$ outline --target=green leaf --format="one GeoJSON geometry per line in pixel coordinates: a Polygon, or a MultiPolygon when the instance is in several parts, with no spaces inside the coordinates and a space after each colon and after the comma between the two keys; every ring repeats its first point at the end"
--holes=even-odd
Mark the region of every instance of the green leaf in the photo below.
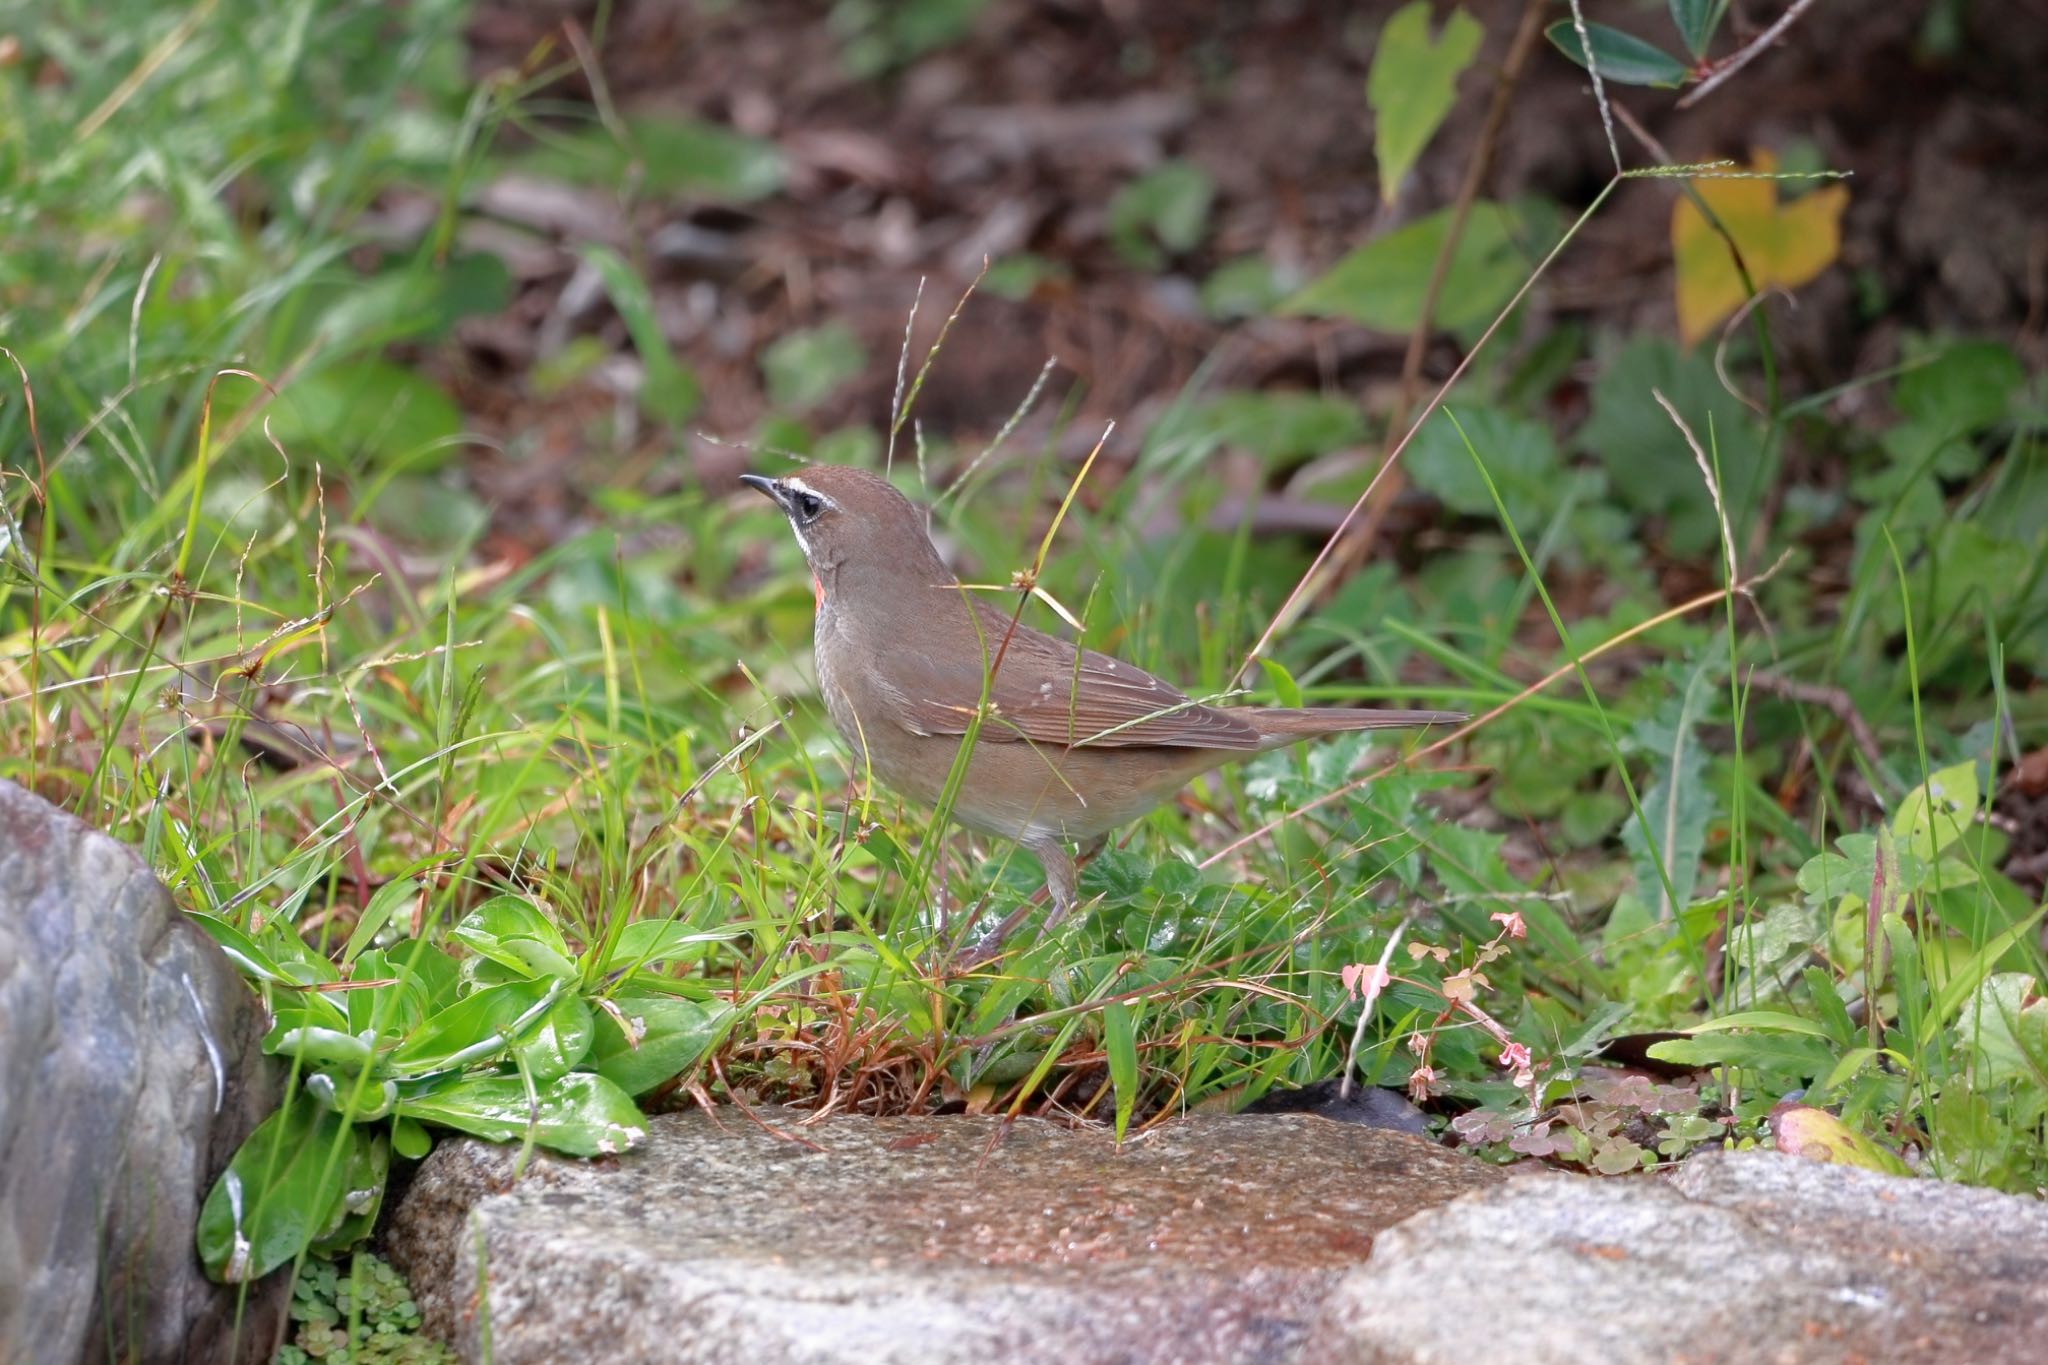
{"type": "Polygon", "coordinates": [[[1497,517],[1493,500],[1473,458],[1476,451],[1516,526],[1527,537],[1540,528],[1540,520],[1557,507],[1571,486],[1548,424],[1511,417],[1495,408],[1459,408],[1453,416],[1442,410],[1430,416],[1403,456],[1404,467],[1415,484],[1436,496],[1447,509],[1464,516],[1497,517]]]}
{"type": "Polygon", "coordinates": [[[520,170],[573,183],[593,185],[611,193],[630,183],[649,196],[668,197],[685,194],[736,205],[759,199],[781,190],[786,174],[785,160],[775,144],[736,133],[725,127],[682,115],[666,113],[629,116],[624,122],[622,139],[600,126],[550,141],[515,161],[520,170]]]}
{"type": "Polygon", "coordinates": [[[1742,546],[1774,474],[1774,462],[1749,411],[1721,383],[1709,358],[1682,350],[1667,340],[1644,339],[1628,343],[1601,371],[1593,385],[1590,416],[1575,435],[1574,443],[1606,465],[1613,496],[1641,514],[1664,516],[1666,548],[1678,555],[1701,555],[1717,550],[1720,526],[1702,475],[1683,437],[1656,399],[1659,392],[1680,412],[1704,449],[1716,458],[1724,500],[1738,548],[1742,546]]]}
{"type": "Polygon", "coordinates": [[[375,941],[401,906],[409,907],[421,892],[422,884],[416,876],[389,881],[377,890],[360,916],[346,943],[340,959],[345,968],[375,941]]]}
{"type": "Polygon", "coordinates": [[[1727,0],[1668,0],[1673,21],[1686,48],[1696,61],[1704,58],[1712,37],[1726,10],[1727,0]]]}
{"type": "Polygon", "coordinates": [[[1136,1007],[1130,1002],[1112,1001],[1103,1006],[1104,1047],[1115,1100],[1114,1134],[1118,1143],[1124,1139],[1137,1096],[1139,1071],[1136,1043],[1136,1007]]]}
{"type": "Polygon", "coordinates": [[[1947,345],[1928,361],[1900,375],[1892,399],[1902,414],[1916,425],[1945,437],[1965,436],[1997,424],[2007,416],[2026,379],[2025,369],[2011,349],[1997,342],[1977,341],[1947,345]]]}
{"type": "Polygon", "coordinates": [[[594,1035],[593,1012],[580,996],[569,994],[563,996],[542,1019],[538,1028],[516,1046],[515,1053],[522,1060],[537,1083],[545,1083],[565,1074],[582,1062],[590,1050],[594,1035]]]}
{"type": "Polygon", "coordinates": [[[413,471],[437,468],[452,459],[461,448],[462,417],[452,398],[420,372],[377,358],[368,357],[335,362],[289,382],[264,412],[264,422],[251,425],[251,431],[266,423],[272,436],[288,454],[321,454],[337,460],[363,459],[383,463],[403,460],[413,471]]]}
{"type": "Polygon", "coordinates": [[[1301,692],[1291,673],[1277,660],[1262,656],[1258,660],[1274,690],[1279,705],[1288,708],[1298,708],[1302,706],[1301,692]]]}
{"type": "Polygon", "coordinates": [[[631,338],[642,365],[642,381],[639,396],[640,405],[653,416],[674,426],[687,420],[699,406],[701,392],[693,374],[677,360],[661,328],[647,284],[640,274],[616,252],[602,245],[586,245],[580,253],[583,260],[596,270],[631,338]]]}
{"type": "Polygon", "coordinates": [[[374,1230],[388,1185],[391,1145],[384,1130],[357,1126],[351,1129],[352,1141],[342,1176],[342,1199],[334,1224],[317,1237],[309,1249],[315,1255],[336,1256],[369,1237],[374,1230]]]}
{"type": "Polygon", "coordinates": [[[2048,1085],[2048,1000],[2039,995],[2040,984],[2026,973],[1996,973],[1985,979],[1963,1009],[1957,1025],[1964,1042],[1976,1059],[1985,1083],[2016,1082],[2036,1087],[2048,1085]]]}
{"type": "Polygon", "coordinates": [[[1834,1049],[1819,1040],[1774,1033],[1706,1034],[1652,1044],[1647,1053],[1655,1059],[1690,1066],[1736,1065],[1781,1077],[1812,1078],[1824,1073],[1834,1064],[1834,1049]]]}
{"type": "Polygon", "coordinates": [[[1351,400],[1298,391],[1265,391],[1226,391],[1202,400],[1174,405],[1147,434],[1142,460],[1148,468],[1178,473],[1194,469],[1222,449],[1243,449],[1272,466],[1287,466],[1362,442],[1367,431],[1359,406],[1351,400]]]}
{"type": "Polygon", "coordinates": [[[597,1010],[595,1039],[588,1059],[598,1072],[631,1095],[639,1095],[660,1086],[693,1067],[718,1038],[733,1014],[730,1006],[655,995],[620,995],[611,1002],[618,1014],[609,1009],[597,1010]],[[619,1015],[623,1017],[632,1039],[620,1028],[619,1015]]]}
{"type": "Polygon", "coordinates": [[[197,1221],[197,1247],[207,1276],[222,1283],[247,1283],[296,1258],[345,1218],[346,1176],[358,1145],[368,1139],[334,1113],[302,1098],[274,1112],[244,1142],[208,1194],[197,1221]]]}
{"type": "Polygon", "coordinates": [[[565,983],[521,980],[481,989],[433,1015],[385,1061],[389,1070],[399,1075],[419,1075],[490,1059],[523,1038],[547,1014],[565,983]]]}
{"type": "MultiPolygon", "coordinates": [[[[624,927],[602,970],[607,971],[646,967],[660,962],[701,960],[716,944],[732,941],[741,931],[729,929],[700,931],[679,920],[635,920],[624,927]]],[[[877,861],[885,861],[879,851],[884,845],[874,841],[868,847],[877,854],[877,861]]]]}
{"type": "Polygon", "coordinates": [[[1585,26],[1595,61],[1588,63],[1573,20],[1565,19],[1551,25],[1545,35],[1564,55],[1583,67],[1596,66],[1602,80],[1618,84],[1676,88],[1692,75],[1691,67],[1643,40],[1604,25],[1589,22],[1585,26]]]}
{"type": "Polygon", "coordinates": [[[455,938],[476,953],[527,976],[574,979],[579,971],[559,930],[539,908],[521,896],[502,895],[485,902],[463,918],[452,932],[455,938]]]}
{"type": "Polygon", "coordinates": [[[323,348],[337,352],[370,353],[397,340],[442,338],[464,317],[501,311],[512,293],[509,269],[496,254],[461,255],[443,264],[414,264],[381,273],[369,281],[351,281],[318,319],[317,334],[323,348]]]}
{"type": "MultiPolygon", "coordinates": [[[[1406,333],[1415,328],[1434,263],[1448,232],[1454,210],[1444,209],[1379,236],[1355,249],[1281,305],[1282,314],[1341,317],[1383,331],[1406,333]]],[[[1521,284],[1535,260],[1551,245],[1548,213],[1540,215],[1530,206],[1507,206],[1489,200],[1473,203],[1435,309],[1432,326],[1455,331],[1489,322],[1521,284]]]]}
{"type": "Polygon", "coordinates": [[[1737,1029],[1758,1029],[1821,1038],[1829,1037],[1828,1032],[1822,1025],[1798,1015],[1780,1011],[1760,1010],[1749,1010],[1722,1016],[1697,1026],[1690,1032],[1695,1035],[1737,1029]]]}
{"type": "Polygon", "coordinates": [[[851,328],[844,323],[835,321],[822,326],[785,333],[762,351],[760,362],[771,406],[783,412],[803,412],[817,405],[863,371],[867,358],[865,348],[851,328]]]}
{"type": "Polygon", "coordinates": [[[629,1149],[645,1137],[645,1119],[625,1091],[601,1075],[574,1071],[537,1088],[537,1103],[530,1103],[525,1083],[519,1075],[481,1075],[459,1078],[429,1092],[400,1100],[399,1113],[407,1118],[434,1123],[492,1141],[507,1142],[531,1136],[533,1141],[552,1150],[579,1156],[613,1155],[629,1149]]]}
{"type": "Polygon", "coordinates": [[[1697,881],[1707,826],[1717,807],[1713,792],[1705,779],[1706,755],[1697,732],[1716,696],[1715,684],[1721,661],[1708,646],[1676,695],[1668,699],[1653,716],[1638,724],[1631,737],[1634,744],[1651,755],[1654,779],[1642,795],[1642,819],[1631,818],[1623,828],[1623,842],[1633,858],[1638,893],[1655,908],[1658,920],[1667,920],[1689,904],[1697,881]]]}
{"type": "Polygon", "coordinates": [[[1431,7],[1429,0],[1415,0],[1392,14],[1382,28],[1367,79],[1367,101],[1374,113],[1374,145],[1382,200],[1393,202],[1400,185],[1454,104],[1457,79],[1477,54],[1484,30],[1462,7],[1453,11],[1434,41],[1430,31],[1431,7]]]}
{"type": "Polygon", "coordinates": [[[1206,234],[1214,186],[1209,174],[1193,162],[1170,159],[1121,188],[1111,200],[1107,215],[1107,230],[1112,245],[1127,262],[1142,270],[1158,270],[1166,265],[1168,254],[1178,255],[1193,250],[1206,234]]]}
{"type": "Polygon", "coordinates": [[[394,1153],[408,1160],[421,1160],[432,1151],[433,1138],[426,1128],[415,1120],[397,1117],[393,1122],[391,1129],[391,1140],[394,1153]]]}
{"type": "Polygon", "coordinates": [[[275,1028],[265,1040],[264,1049],[270,1054],[299,1058],[311,1065],[359,1070],[370,1063],[373,1053],[371,1037],[352,1035],[337,1029],[302,1025],[288,1028],[275,1028]]]}
{"type": "Polygon", "coordinates": [[[1226,263],[1211,273],[1201,285],[1200,298],[1203,313],[1212,320],[1224,321],[1263,316],[1272,310],[1288,294],[1289,282],[1282,279],[1282,274],[1264,255],[1248,255],[1226,263]]]}
{"type": "Polygon", "coordinates": [[[1981,797],[1975,763],[1967,762],[1935,772],[1925,783],[1914,786],[1901,800],[1891,822],[1892,833],[1917,857],[1930,862],[1971,828],[1981,797]]]}

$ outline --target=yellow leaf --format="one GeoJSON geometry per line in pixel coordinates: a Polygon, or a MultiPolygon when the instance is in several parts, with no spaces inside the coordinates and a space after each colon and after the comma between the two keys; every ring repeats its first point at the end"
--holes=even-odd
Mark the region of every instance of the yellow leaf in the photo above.
{"type": "MultiPolygon", "coordinates": [[[[1774,285],[1793,289],[1812,280],[1835,261],[1840,245],[1840,221],[1848,201],[1848,187],[1833,183],[1782,205],[1778,199],[1778,181],[1701,177],[1691,182],[1736,244],[1758,291],[1774,285]]],[[[1674,203],[1671,232],[1676,272],[1676,299],[1681,338],[1691,345],[1741,306],[1747,295],[1727,243],[1687,195],[1674,203]]],[[[1754,153],[1754,169],[1765,174],[1775,169],[1776,159],[1769,152],[1754,153]]]]}

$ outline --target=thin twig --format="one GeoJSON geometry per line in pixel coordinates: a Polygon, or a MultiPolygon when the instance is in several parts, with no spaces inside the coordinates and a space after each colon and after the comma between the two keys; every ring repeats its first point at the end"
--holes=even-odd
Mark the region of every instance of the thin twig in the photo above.
{"type": "MultiPolygon", "coordinates": [[[[1492,101],[1452,210],[1452,215],[1432,268],[1405,353],[1397,398],[1386,423],[1389,434],[1403,431],[1416,396],[1430,337],[1435,333],[1434,314],[1471,211],[1490,172],[1519,78],[1538,37],[1547,0],[1527,0],[1519,25],[1496,78],[1492,101]]],[[[1365,557],[1378,535],[1379,527],[1406,482],[1402,472],[1396,467],[1385,488],[1368,507],[1355,533],[1346,541],[1326,578],[1341,579],[1365,557]]]]}
{"type": "Polygon", "coordinates": [[[1752,670],[1747,676],[1747,684],[1762,691],[1797,702],[1821,706],[1829,711],[1841,722],[1875,774],[1883,775],[1882,752],[1874,731],[1845,690],[1836,685],[1806,682],[1763,670],[1752,670]]]}
{"type": "Polygon", "coordinates": [[[1568,245],[1580,227],[1598,211],[1608,197],[1623,181],[1623,176],[1610,180],[1569,229],[1541,260],[1439,388],[1413,424],[1345,514],[1240,665],[1237,676],[1242,681],[1278,633],[1293,621],[1305,600],[1320,589],[1326,562],[1345,538],[1346,534],[1428,417],[1433,414],[1538,281],[1568,245]]]}
{"type": "Polygon", "coordinates": [[[1735,54],[1715,65],[1713,71],[1675,104],[1678,109],[1688,109],[1747,65],[1782,36],[1804,11],[1811,7],[1815,0],[1793,0],[1781,17],[1735,54]]]}

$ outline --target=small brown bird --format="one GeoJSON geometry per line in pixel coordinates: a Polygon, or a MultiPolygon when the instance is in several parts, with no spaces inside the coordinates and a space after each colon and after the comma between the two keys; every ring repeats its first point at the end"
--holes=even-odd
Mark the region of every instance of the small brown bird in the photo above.
{"type": "MultiPolygon", "coordinates": [[[[974,748],[956,792],[951,814],[971,829],[1013,840],[1042,862],[1053,904],[1048,928],[1076,904],[1077,865],[1065,843],[1078,841],[1083,862],[1101,849],[1111,831],[1140,817],[1196,777],[1223,764],[1335,732],[1456,723],[1464,715],[1440,711],[1223,707],[1204,704],[1130,664],[1030,628],[961,586],[927,534],[927,514],[882,478],[857,468],[813,465],[783,479],[746,474],[741,480],[777,502],[803,550],[814,578],[816,673],[825,705],[860,767],[901,794],[935,805],[948,785],[962,741],[981,715],[974,748]]],[[[985,954],[1014,926],[1014,916],[976,950],[985,954]]]]}

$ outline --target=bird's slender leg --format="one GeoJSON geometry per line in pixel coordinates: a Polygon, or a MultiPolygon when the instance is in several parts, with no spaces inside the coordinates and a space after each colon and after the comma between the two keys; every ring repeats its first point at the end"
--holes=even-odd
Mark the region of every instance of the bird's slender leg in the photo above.
{"type": "MultiPolygon", "coordinates": [[[[1065,842],[1055,835],[1048,834],[1019,839],[1020,846],[1039,860],[1045,872],[1052,907],[1042,928],[1051,929],[1074,909],[1077,903],[1078,868],[1076,859],[1068,853],[1065,842]]],[[[988,934],[971,946],[961,960],[961,965],[972,967],[995,956],[1009,936],[1035,908],[1035,898],[1022,904],[988,934]]],[[[1099,853],[1106,842],[1106,835],[1087,842],[1082,848],[1080,860],[1084,862],[1099,853]]]]}

